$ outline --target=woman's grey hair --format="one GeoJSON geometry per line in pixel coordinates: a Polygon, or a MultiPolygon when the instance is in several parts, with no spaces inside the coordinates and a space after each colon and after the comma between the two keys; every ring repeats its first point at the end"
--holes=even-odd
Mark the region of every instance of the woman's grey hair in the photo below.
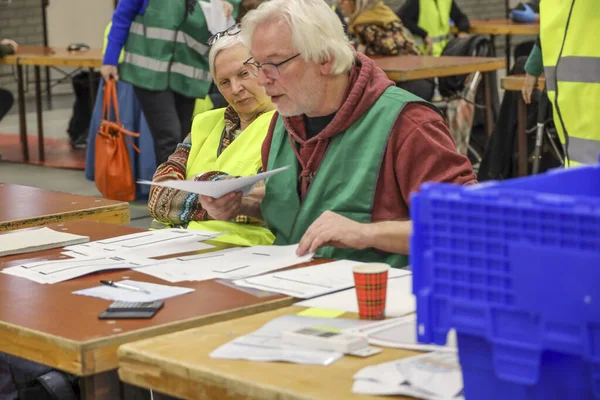
{"type": "Polygon", "coordinates": [[[354,66],[355,52],[349,42],[339,18],[324,0],[271,0],[262,3],[257,9],[248,12],[242,20],[242,38],[247,47],[251,49],[252,37],[257,26],[266,21],[273,21],[282,20],[287,22],[291,29],[293,45],[305,60],[320,63],[333,60],[331,75],[337,75],[346,73],[354,66]]]}
{"type": "Polygon", "coordinates": [[[233,35],[228,35],[226,34],[218,39],[216,41],[210,49],[209,54],[209,66],[210,72],[213,78],[215,78],[215,65],[214,67],[216,57],[219,52],[225,49],[234,47],[238,45],[244,45],[240,33],[233,35]]]}

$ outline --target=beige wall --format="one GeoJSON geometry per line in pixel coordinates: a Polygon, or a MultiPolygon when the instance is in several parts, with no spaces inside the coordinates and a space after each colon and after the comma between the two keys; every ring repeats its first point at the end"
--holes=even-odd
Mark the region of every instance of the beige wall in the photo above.
{"type": "Polygon", "coordinates": [[[104,29],[111,19],[114,4],[113,0],[50,0],[50,4],[47,10],[48,26],[48,38],[50,46],[66,46],[72,43],[85,43],[93,47],[102,47],[102,42],[104,29]]]}

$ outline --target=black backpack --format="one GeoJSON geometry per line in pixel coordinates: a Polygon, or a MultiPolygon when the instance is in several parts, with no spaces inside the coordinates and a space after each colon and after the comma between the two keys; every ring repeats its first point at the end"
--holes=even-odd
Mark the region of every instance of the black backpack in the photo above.
{"type": "MultiPolygon", "coordinates": [[[[492,43],[488,38],[481,35],[474,35],[463,39],[455,38],[448,42],[441,54],[443,56],[466,56],[489,57],[494,55],[494,51],[492,43]]],[[[445,97],[451,97],[460,92],[464,89],[464,84],[467,74],[447,77],[439,78],[439,90],[441,95],[445,97]]]]}

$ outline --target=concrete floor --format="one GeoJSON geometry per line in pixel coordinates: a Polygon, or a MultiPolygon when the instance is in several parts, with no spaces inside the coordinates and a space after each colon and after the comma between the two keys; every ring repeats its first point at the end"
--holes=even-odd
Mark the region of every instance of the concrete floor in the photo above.
{"type": "MultiPolygon", "coordinates": [[[[4,162],[0,160],[0,182],[17,184],[36,187],[44,189],[66,192],[97,197],[101,197],[94,183],[86,179],[83,171],[52,168],[23,164],[4,162]]],[[[71,115],[71,109],[74,99],[72,95],[54,95],[53,100],[53,109],[49,111],[44,103],[44,125],[46,137],[67,138],[66,128],[71,115]]],[[[129,225],[146,229],[150,227],[151,219],[147,211],[146,202],[135,201],[130,203],[131,224],[129,225]]],[[[0,132],[16,134],[19,130],[17,108],[15,104],[10,112],[0,123],[0,132]]],[[[26,104],[28,131],[31,135],[37,130],[34,101],[30,100],[26,104]]]]}

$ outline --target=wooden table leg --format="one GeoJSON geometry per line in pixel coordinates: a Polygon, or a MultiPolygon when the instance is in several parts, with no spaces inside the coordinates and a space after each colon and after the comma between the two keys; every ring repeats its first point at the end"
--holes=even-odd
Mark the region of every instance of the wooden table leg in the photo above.
{"type": "Polygon", "coordinates": [[[517,129],[518,145],[518,176],[526,176],[528,171],[527,162],[528,151],[527,146],[526,128],[527,112],[526,105],[523,99],[519,94],[518,99],[518,111],[517,115],[518,121],[517,129]]]}
{"type": "Polygon", "coordinates": [[[38,141],[39,161],[45,161],[44,133],[43,126],[42,94],[41,91],[41,81],[40,66],[34,66],[35,80],[35,85],[36,107],[37,120],[38,130],[38,141]]]}
{"type": "Polygon", "coordinates": [[[506,72],[508,76],[510,70],[511,50],[511,35],[506,34],[506,38],[505,43],[506,63],[506,72]]]}
{"type": "Polygon", "coordinates": [[[483,77],[484,89],[485,113],[485,131],[488,142],[492,135],[494,122],[493,119],[493,109],[491,89],[490,84],[490,73],[485,73],[483,77]]]}
{"type": "Polygon", "coordinates": [[[53,109],[52,108],[52,103],[51,82],[51,72],[50,67],[45,67],[45,80],[47,99],[47,105],[49,110],[53,109]]]}
{"type": "Polygon", "coordinates": [[[19,120],[19,125],[20,137],[23,155],[24,162],[30,161],[29,152],[27,137],[27,132],[26,109],[25,102],[24,85],[23,68],[21,64],[17,64],[17,72],[18,94],[19,120]]]}
{"type": "Polygon", "coordinates": [[[117,370],[111,370],[106,372],[81,378],[81,398],[84,400],[117,400],[121,399],[121,388],[117,373],[117,370]]]}

